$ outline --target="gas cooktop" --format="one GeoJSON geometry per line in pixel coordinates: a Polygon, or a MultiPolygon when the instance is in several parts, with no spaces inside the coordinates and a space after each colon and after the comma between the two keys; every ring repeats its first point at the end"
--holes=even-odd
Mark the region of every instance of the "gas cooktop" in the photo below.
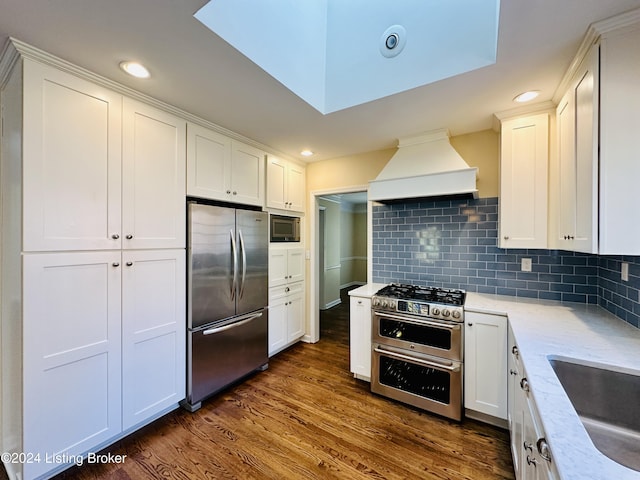
{"type": "Polygon", "coordinates": [[[411,300],[434,303],[440,303],[458,306],[464,306],[466,291],[458,289],[450,289],[434,287],[428,287],[405,284],[390,284],[379,290],[375,295],[379,297],[383,297],[406,300],[411,300]]]}

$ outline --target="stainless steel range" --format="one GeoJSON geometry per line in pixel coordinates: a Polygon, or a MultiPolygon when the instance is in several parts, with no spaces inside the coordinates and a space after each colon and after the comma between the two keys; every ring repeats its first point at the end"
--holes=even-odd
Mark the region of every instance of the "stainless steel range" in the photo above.
{"type": "Polygon", "coordinates": [[[456,420],[461,420],[463,411],[463,391],[464,309],[465,291],[400,284],[391,284],[378,291],[372,298],[372,358],[371,391],[456,420]]]}

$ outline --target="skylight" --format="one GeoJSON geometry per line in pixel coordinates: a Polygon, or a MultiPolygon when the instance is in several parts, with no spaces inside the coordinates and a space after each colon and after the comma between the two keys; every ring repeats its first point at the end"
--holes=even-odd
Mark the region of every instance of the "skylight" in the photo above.
{"type": "Polygon", "coordinates": [[[500,0],[494,0],[349,0],[212,0],[194,14],[197,19],[318,111],[327,114],[431,83],[496,63],[496,57],[500,0]]]}

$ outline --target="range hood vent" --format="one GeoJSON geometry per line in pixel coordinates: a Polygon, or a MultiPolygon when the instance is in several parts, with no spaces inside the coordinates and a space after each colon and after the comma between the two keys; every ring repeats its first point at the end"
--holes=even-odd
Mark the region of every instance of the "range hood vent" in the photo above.
{"type": "Polygon", "coordinates": [[[477,198],[476,178],[479,170],[468,165],[450,144],[448,130],[443,129],[408,138],[399,139],[398,150],[380,173],[376,179],[369,183],[368,199],[380,202],[415,198],[461,196],[477,198]]]}

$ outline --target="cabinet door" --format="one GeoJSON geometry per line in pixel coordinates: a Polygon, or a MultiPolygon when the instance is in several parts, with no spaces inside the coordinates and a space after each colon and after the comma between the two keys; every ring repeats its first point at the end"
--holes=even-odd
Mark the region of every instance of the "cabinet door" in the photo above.
{"type": "Polygon", "coordinates": [[[123,248],[184,248],[186,231],[185,226],[185,218],[186,122],[178,117],[130,99],[124,99],[123,114],[123,248]]]}
{"type": "Polygon", "coordinates": [[[502,125],[500,187],[500,248],[547,248],[547,226],[548,158],[549,114],[539,114],[533,116],[504,121],[502,125]]]}
{"type": "Polygon", "coordinates": [[[120,248],[121,226],[121,96],[68,74],[25,59],[24,64],[24,117],[23,148],[24,170],[23,250],[30,251],[92,250],[120,248]]]}
{"type": "Polygon", "coordinates": [[[266,173],[267,177],[266,206],[270,208],[285,209],[287,200],[286,195],[286,184],[287,164],[282,160],[273,156],[268,156],[266,173]]]}
{"type": "Polygon", "coordinates": [[[556,183],[558,191],[557,236],[556,241],[559,248],[570,250],[572,245],[571,237],[575,235],[576,195],[575,129],[575,102],[573,93],[571,89],[560,102],[556,111],[556,117],[558,136],[558,158],[557,179],[556,183]]]}
{"type": "Polygon", "coordinates": [[[269,356],[271,356],[283,348],[287,342],[287,299],[284,287],[270,288],[269,309],[269,322],[268,345],[269,356]]]}
{"type": "Polygon", "coordinates": [[[187,129],[187,194],[191,196],[225,201],[229,200],[231,180],[231,139],[213,131],[197,125],[189,123],[187,129]]]}
{"type": "Polygon", "coordinates": [[[507,419],[507,317],[471,312],[467,312],[465,322],[465,407],[498,418],[507,419]]]}
{"type": "Polygon", "coordinates": [[[288,250],[287,256],[287,260],[288,282],[291,283],[298,282],[304,280],[305,272],[305,256],[303,248],[292,248],[288,250]]]}
{"type": "Polygon", "coordinates": [[[522,395],[519,384],[520,380],[520,367],[518,359],[519,352],[512,331],[508,327],[508,365],[509,369],[508,390],[508,422],[510,437],[510,442],[513,462],[516,479],[521,479],[521,448],[523,437],[522,401],[517,398],[522,395]]]}
{"type": "Polygon", "coordinates": [[[287,179],[287,195],[289,204],[288,208],[293,211],[304,212],[305,210],[305,193],[306,185],[305,168],[296,164],[289,164],[287,179]]]}
{"type": "Polygon", "coordinates": [[[290,291],[287,297],[287,342],[290,343],[300,339],[304,334],[304,294],[303,281],[290,286],[290,291]]]}
{"type": "Polygon", "coordinates": [[[272,287],[284,285],[288,282],[288,269],[287,265],[288,257],[288,253],[287,249],[270,249],[269,256],[269,286],[272,287]]]}
{"type": "Polygon", "coordinates": [[[185,288],[185,250],[169,250],[125,251],[123,257],[122,323],[123,341],[123,426],[125,430],[150,418],[177,403],[185,397],[186,343],[185,288]]]}
{"type": "Polygon", "coordinates": [[[232,141],[231,188],[231,196],[230,201],[238,203],[260,206],[264,206],[265,156],[264,152],[256,148],[237,141],[232,141]]]}
{"type": "Polygon", "coordinates": [[[369,381],[371,372],[371,298],[359,297],[350,297],[350,370],[356,377],[369,381]]]}
{"type": "MultiPolygon", "coordinates": [[[[23,351],[24,452],[42,455],[56,453],[79,455],[89,451],[121,432],[121,337],[120,328],[121,252],[99,252],[27,254],[23,257],[24,276],[23,351]]],[[[36,478],[55,465],[43,462],[24,465],[24,478],[36,478]]]]}

